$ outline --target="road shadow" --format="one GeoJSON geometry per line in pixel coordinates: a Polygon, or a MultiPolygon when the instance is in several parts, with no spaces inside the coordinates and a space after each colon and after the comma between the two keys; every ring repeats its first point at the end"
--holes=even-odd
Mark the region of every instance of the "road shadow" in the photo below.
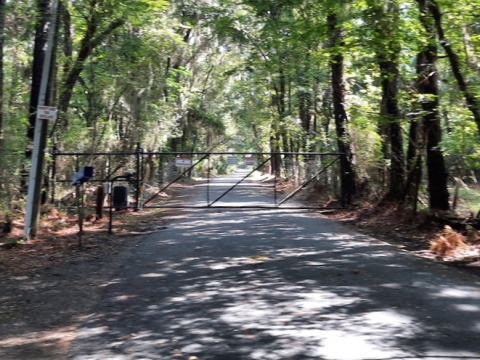
{"type": "Polygon", "coordinates": [[[192,210],[171,221],[167,230],[146,236],[114,278],[103,286],[102,299],[92,312],[73,345],[68,359],[198,359],[202,360],[299,359],[480,359],[480,286],[477,278],[412,256],[373,238],[355,233],[329,220],[304,212],[260,210],[239,212],[192,210]]]}

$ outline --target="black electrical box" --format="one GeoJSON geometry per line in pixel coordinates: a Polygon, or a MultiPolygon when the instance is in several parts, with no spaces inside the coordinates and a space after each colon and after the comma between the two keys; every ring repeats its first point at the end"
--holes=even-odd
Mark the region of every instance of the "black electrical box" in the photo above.
{"type": "Polygon", "coordinates": [[[127,208],[129,205],[129,194],[128,187],[123,185],[117,185],[119,186],[114,186],[112,192],[112,207],[118,210],[127,208]]]}

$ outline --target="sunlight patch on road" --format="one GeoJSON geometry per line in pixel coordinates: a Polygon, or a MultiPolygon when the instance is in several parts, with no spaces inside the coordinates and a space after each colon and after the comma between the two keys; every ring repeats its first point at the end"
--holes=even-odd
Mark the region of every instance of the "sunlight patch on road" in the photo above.
{"type": "Polygon", "coordinates": [[[132,299],[138,297],[138,295],[128,294],[121,294],[123,295],[119,295],[114,298],[113,297],[113,301],[126,301],[130,299],[132,299]]]}
{"type": "Polygon", "coordinates": [[[29,345],[31,346],[52,347],[61,347],[68,346],[70,342],[75,336],[75,332],[76,328],[73,326],[65,326],[67,327],[56,328],[51,330],[27,333],[20,336],[11,337],[0,340],[0,348],[6,348],[29,345]]]}
{"type": "Polygon", "coordinates": [[[446,287],[442,289],[435,296],[442,297],[454,298],[463,299],[461,298],[468,299],[480,299],[480,292],[476,289],[478,288],[470,287],[446,287]]]}
{"type": "MultiPolygon", "coordinates": [[[[271,302],[264,299],[253,299],[245,301],[240,301],[232,306],[225,308],[220,318],[227,323],[238,326],[268,328],[279,323],[287,323],[296,319],[301,316],[309,316],[314,313],[318,315],[330,308],[335,307],[345,307],[361,301],[363,299],[342,297],[332,292],[326,291],[313,291],[306,293],[298,293],[293,300],[278,302],[280,303],[273,305],[271,302]]],[[[275,291],[271,291],[273,297],[276,293],[275,291]]]]}
{"type": "Polygon", "coordinates": [[[479,305],[465,304],[457,304],[453,306],[460,311],[471,312],[480,312],[480,307],[479,305]]]}
{"type": "Polygon", "coordinates": [[[114,279],[104,283],[98,286],[101,288],[106,287],[117,284],[121,283],[121,280],[117,278],[118,279],[114,279]]]}
{"type": "Polygon", "coordinates": [[[140,277],[149,278],[155,278],[166,277],[166,274],[158,273],[149,273],[145,274],[141,274],[140,277]]]}
{"type": "MultiPolygon", "coordinates": [[[[293,357],[297,354],[307,354],[316,358],[341,360],[370,359],[385,359],[386,355],[393,357],[403,355],[395,344],[401,339],[414,337],[419,330],[414,319],[393,309],[374,310],[355,315],[350,315],[351,309],[368,306],[369,301],[360,294],[368,292],[367,289],[353,287],[349,290],[346,286],[342,295],[326,290],[304,292],[298,291],[293,299],[280,299],[276,303],[264,298],[256,298],[240,301],[224,309],[220,319],[231,326],[239,328],[249,337],[249,330],[258,337],[275,337],[276,349],[267,353],[262,350],[256,350],[250,355],[255,359],[277,359],[281,356],[293,357]]],[[[276,295],[273,291],[272,298],[276,295]]]]}
{"type": "MultiPolygon", "coordinates": [[[[198,227],[205,227],[218,226],[218,220],[214,219],[212,220],[208,220],[203,220],[191,221],[182,223],[178,223],[174,226],[178,229],[192,229],[198,227]]],[[[222,222],[222,227],[226,224],[238,224],[245,223],[245,220],[241,219],[236,220],[236,219],[227,220],[223,219],[222,222]]]]}
{"type": "Polygon", "coordinates": [[[389,350],[387,346],[381,344],[386,339],[381,336],[376,337],[369,334],[353,334],[346,331],[337,331],[333,330],[323,332],[317,336],[322,339],[320,347],[315,351],[315,355],[327,360],[352,360],[375,359],[381,359],[394,358],[403,354],[399,351],[389,350]]]}
{"type": "MultiPolygon", "coordinates": [[[[218,259],[203,262],[194,266],[200,268],[208,267],[213,270],[220,270],[247,265],[252,265],[284,260],[291,258],[306,257],[318,255],[326,251],[313,251],[309,249],[298,249],[300,248],[292,249],[285,248],[273,251],[263,251],[262,253],[254,254],[248,256],[225,258],[221,261],[218,259]]],[[[322,263],[321,266],[326,265],[322,263]]]]}

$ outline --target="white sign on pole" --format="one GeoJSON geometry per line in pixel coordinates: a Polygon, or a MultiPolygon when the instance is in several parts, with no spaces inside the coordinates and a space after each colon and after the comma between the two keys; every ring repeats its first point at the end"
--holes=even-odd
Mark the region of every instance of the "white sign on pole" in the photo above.
{"type": "Polygon", "coordinates": [[[37,109],[37,117],[40,119],[49,120],[53,120],[53,121],[57,119],[57,109],[56,107],[44,106],[38,106],[37,109]]]}
{"type": "Polygon", "coordinates": [[[175,158],[175,163],[177,167],[191,167],[192,165],[192,159],[188,157],[179,157],[175,158]]]}

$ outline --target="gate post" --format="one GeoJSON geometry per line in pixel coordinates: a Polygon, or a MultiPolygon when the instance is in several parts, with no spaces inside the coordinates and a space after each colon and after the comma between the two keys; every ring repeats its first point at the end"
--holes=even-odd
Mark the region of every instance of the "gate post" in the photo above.
{"type": "Polygon", "coordinates": [[[210,159],[210,155],[208,155],[207,168],[207,206],[211,205],[210,204],[210,182],[211,170],[210,159]]]}
{"type": "Polygon", "coordinates": [[[54,144],[52,148],[52,161],[51,182],[51,200],[52,204],[55,204],[55,197],[56,175],[57,157],[57,155],[58,157],[60,152],[56,144],[54,144]]]}
{"type": "MultiPolygon", "coordinates": [[[[274,203],[276,207],[278,205],[277,188],[277,171],[276,171],[273,173],[274,177],[274,203]]],[[[275,163],[278,161],[275,159],[271,162],[275,163]]],[[[278,155],[272,155],[276,157],[278,155]]]]}
{"type": "Polygon", "coordinates": [[[144,191],[142,191],[143,186],[141,177],[142,175],[142,165],[141,167],[143,150],[140,146],[140,143],[137,144],[136,155],[136,184],[135,201],[136,203],[134,211],[138,211],[141,209],[140,202],[140,193],[144,191]]]}

